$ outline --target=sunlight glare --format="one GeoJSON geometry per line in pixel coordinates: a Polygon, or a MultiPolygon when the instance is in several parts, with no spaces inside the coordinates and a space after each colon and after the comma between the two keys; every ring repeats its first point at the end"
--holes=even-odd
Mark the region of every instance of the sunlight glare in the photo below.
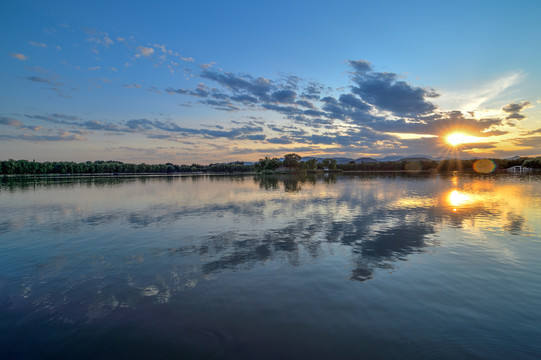
{"type": "Polygon", "coordinates": [[[457,190],[454,190],[450,192],[448,199],[452,207],[459,207],[470,201],[471,197],[467,194],[463,192],[461,192],[457,190]]]}
{"type": "Polygon", "coordinates": [[[455,146],[465,143],[473,142],[475,141],[475,137],[467,135],[463,133],[460,133],[456,132],[458,133],[453,133],[447,136],[446,140],[450,145],[455,146]]]}

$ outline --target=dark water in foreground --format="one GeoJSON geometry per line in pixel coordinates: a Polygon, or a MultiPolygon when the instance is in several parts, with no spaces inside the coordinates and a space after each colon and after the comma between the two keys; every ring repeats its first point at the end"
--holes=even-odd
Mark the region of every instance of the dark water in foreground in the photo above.
{"type": "Polygon", "coordinates": [[[541,178],[534,176],[410,176],[386,174],[311,178],[275,177],[140,177],[5,181],[0,188],[0,358],[237,358],[376,359],[380,358],[445,359],[471,358],[488,359],[540,359],[541,351],[541,178]]]}

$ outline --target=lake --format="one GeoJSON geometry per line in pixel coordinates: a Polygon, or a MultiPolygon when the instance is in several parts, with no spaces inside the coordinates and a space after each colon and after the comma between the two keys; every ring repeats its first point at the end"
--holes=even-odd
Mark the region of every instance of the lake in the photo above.
{"type": "Polygon", "coordinates": [[[540,175],[382,174],[289,176],[179,176],[115,177],[3,178],[0,191],[0,358],[62,358],[303,359],[512,359],[540,359],[541,353],[541,179],[540,175]]]}

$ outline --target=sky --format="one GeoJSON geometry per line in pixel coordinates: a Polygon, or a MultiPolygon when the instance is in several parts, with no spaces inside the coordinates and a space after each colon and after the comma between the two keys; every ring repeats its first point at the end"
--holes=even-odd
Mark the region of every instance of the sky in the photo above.
{"type": "Polygon", "coordinates": [[[527,156],[541,155],[541,2],[537,0],[493,1],[231,1],[52,1],[0,0],[0,160],[73,161],[115,160],[136,163],[203,164],[234,161],[256,161],[264,156],[279,157],[292,152],[305,156],[349,158],[424,155],[435,157],[456,156],[468,158],[527,156]],[[455,148],[445,140],[448,135],[458,132],[467,136],[455,148]]]}

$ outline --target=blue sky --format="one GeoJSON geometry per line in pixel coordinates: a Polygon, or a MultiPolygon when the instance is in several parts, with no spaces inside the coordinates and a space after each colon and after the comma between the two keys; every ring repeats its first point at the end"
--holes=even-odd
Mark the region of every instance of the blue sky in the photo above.
{"type": "Polygon", "coordinates": [[[263,157],[296,152],[303,156],[352,157],[423,154],[440,157],[455,151],[445,141],[445,136],[457,131],[470,135],[469,141],[458,147],[462,157],[504,157],[541,154],[541,30],[539,1],[437,1],[265,2],[214,1],[200,2],[10,1],[0,0],[0,68],[0,158],[83,161],[100,159],[133,162],[205,163],[238,160],[253,161],[263,157]]]}

